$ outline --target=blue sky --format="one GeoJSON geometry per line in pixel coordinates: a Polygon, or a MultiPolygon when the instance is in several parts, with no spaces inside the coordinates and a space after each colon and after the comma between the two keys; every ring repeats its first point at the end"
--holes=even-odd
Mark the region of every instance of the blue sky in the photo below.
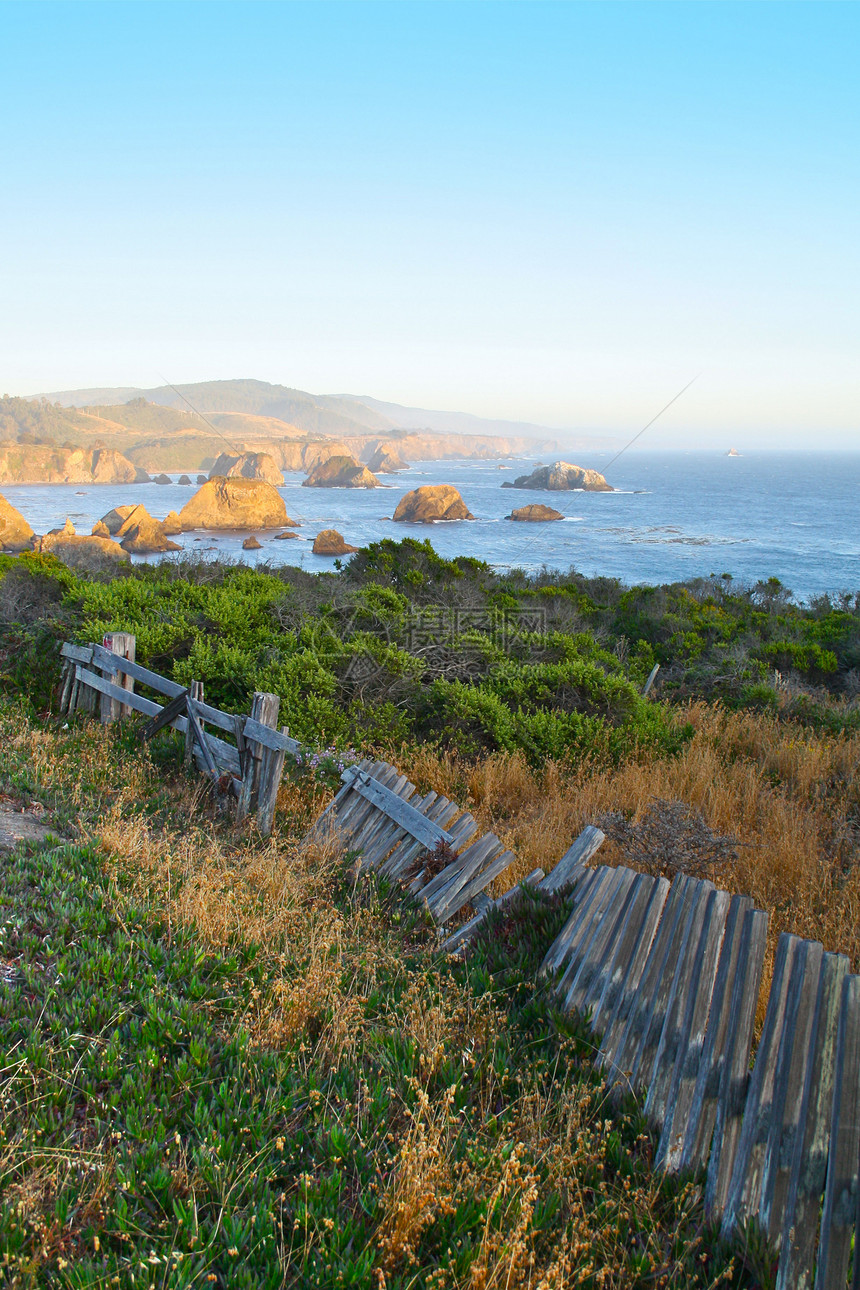
{"type": "Polygon", "coordinates": [[[98,385],[133,385],[250,375],[318,392],[345,392],[586,430],[633,433],[697,372],[698,382],[649,435],[653,444],[854,446],[860,439],[858,215],[860,9],[856,4],[104,3],[0,4],[0,104],[2,307],[0,386],[9,393],[98,385]]]}

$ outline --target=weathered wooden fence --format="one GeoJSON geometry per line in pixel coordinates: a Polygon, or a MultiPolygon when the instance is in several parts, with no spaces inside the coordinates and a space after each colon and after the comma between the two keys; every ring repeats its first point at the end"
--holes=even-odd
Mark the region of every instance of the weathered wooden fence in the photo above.
{"type": "Polygon", "coordinates": [[[656,1166],[669,1173],[705,1170],[704,1205],[726,1236],[754,1221],[779,1252],[777,1287],[840,1288],[860,1286],[860,1260],[851,1257],[860,1213],[860,977],[850,974],[845,956],[825,952],[820,944],[786,933],[779,939],[762,1032],[753,1058],[754,1026],[764,966],[768,918],[748,897],[727,894],[708,881],[680,875],[672,882],[622,868],[580,866],[563,877],[575,880],[570,918],[546,955],[541,971],[556,974],[554,985],[566,1008],[588,1015],[600,1041],[598,1060],[615,1095],[636,1094],[659,1137],[656,1166]]]}
{"type": "MultiPolygon", "coordinates": [[[[656,1166],[664,1172],[703,1172],[705,1208],[727,1236],[753,1222],[779,1251],[777,1286],[845,1290],[851,1275],[853,1290],[860,1290],[860,1260],[853,1253],[860,1222],[860,976],[849,974],[847,958],[794,935],[780,936],[762,1032],[753,1054],[755,1022],[765,959],[768,917],[747,898],[719,890],[709,881],[681,875],[672,882],[622,867],[587,866],[603,839],[601,831],[589,826],[546,877],[539,868],[524,881],[544,891],[569,891],[571,913],[541,965],[566,1008],[588,1016],[600,1042],[598,1061],[613,1096],[636,1095],[658,1136],[656,1166]]],[[[341,790],[311,833],[335,827],[366,868],[403,880],[441,926],[470,906],[474,916],[446,936],[444,948],[462,954],[489,911],[519,898],[519,886],[494,901],[484,891],[515,859],[492,833],[479,838],[474,818],[441,795],[419,793],[388,763],[367,761],[345,772],[341,790]]]]}
{"type": "Polygon", "coordinates": [[[300,745],[276,727],[280,700],[275,694],[255,693],[250,715],[224,713],[204,702],[202,683],[194,682],[187,688],[136,663],[134,637],[125,633],[113,633],[100,644],[77,645],[64,642],[60,650],[64,661],[60,703],[62,712],[99,710],[102,722],[110,722],[135,710],[151,718],[141,729],[142,738],[149,738],[168,725],[186,735],[186,759],[193,762],[224,792],[233,793],[238,800],[238,818],[256,814],[258,827],[265,836],[271,832],[277,795],[286,755],[298,752],[300,745]],[[135,682],[168,699],[164,704],[135,692],[135,682]],[[231,736],[234,743],[209,733],[207,725],[231,736]]]}
{"type": "MultiPolygon", "coordinates": [[[[768,917],[747,897],[722,892],[709,881],[682,875],[673,880],[588,862],[604,840],[601,830],[588,826],[547,876],[538,868],[524,880],[544,891],[568,893],[570,916],[541,964],[566,1008],[589,1016],[600,1043],[597,1059],[613,1096],[637,1095],[659,1137],[655,1164],[666,1173],[703,1171],[705,1207],[727,1235],[754,1222],[779,1251],[777,1289],[847,1290],[860,1290],[860,1106],[860,976],[850,973],[847,958],[787,932],[779,938],[761,1036],[753,1054],[755,1021],[764,967],[768,917]]],[[[445,949],[462,955],[489,912],[521,897],[518,886],[494,900],[485,891],[516,859],[492,832],[480,836],[473,815],[434,791],[423,795],[389,763],[365,760],[343,772],[341,789],[310,832],[317,839],[333,828],[359,857],[360,870],[376,870],[405,884],[443,931],[445,949]],[[445,926],[465,911],[472,916],[453,930],[445,926]]],[[[133,637],[116,632],[101,645],[63,645],[65,665],[61,702],[65,711],[97,709],[105,722],[133,709],[148,716],[145,737],[168,725],[185,732],[187,756],[238,797],[242,815],[256,809],[261,831],[270,831],[285,755],[297,753],[299,745],[277,729],[278,696],[256,693],[251,716],[228,715],[206,704],[199,683],[185,688],[135,663],[133,637]],[[169,700],[162,704],[134,692],[135,680],[169,700]],[[206,732],[206,724],[234,737],[234,744],[206,732]]]]}
{"type": "MultiPolygon", "coordinates": [[[[435,922],[442,927],[468,906],[476,913],[444,943],[451,951],[465,945],[494,903],[484,890],[517,859],[492,832],[477,838],[478,826],[472,815],[442,795],[431,792],[424,796],[388,762],[365,760],[343,771],[343,786],[308,835],[320,838],[330,829],[336,829],[343,843],[360,856],[360,872],[372,869],[401,882],[422,903],[435,922]]],[[[574,870],[596,850],[605,837],[599,829],[588,829],[545,881],[560,885],[566,872],[574,870]]],[[[543,870],[536,870],[526,881],[544,880],[543,870]]]]}

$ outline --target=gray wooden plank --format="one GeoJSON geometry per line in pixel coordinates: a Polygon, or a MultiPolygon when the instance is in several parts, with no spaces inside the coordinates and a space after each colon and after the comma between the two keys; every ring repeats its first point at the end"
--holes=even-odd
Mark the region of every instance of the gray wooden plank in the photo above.
{"type": "Polygon", "coordinates": [[[581,941],[577,954],[571,958],[558,988],[565,1009],[585,1014],[600,968],[606,961],[627,915],[629,899],[637,874],[624,866],[615,870],[616,878],[602,912],[592,923],[590,933],[581,941]]]}
{"type": "MultiPolygon", "coordinates": [[[[353,790],[347,802],[339,812],[337,818],[338,829],[344,839],[349,839],[351,844],[364,827],[368,820],[378,818],[380,813],[376,804],[363,795],[357,792],[357,777],[353,784],[353,790]]],[[[386,787],[396,782],[398,775],[396,769],[385,762],[374,768],[373,777],[380,783],[386,787]]]]}
{"type": "MultiPolygon", "coordinates": [[[[726,1049],[715,1106],[714,1123],[705,1194],[705,1208],[710,1218],[718,1217],[724,1210],[741,1135],[750,1082],[750,1056],[766,947],[768,916],[765,912],[753,909],[744,913],[741,942],[726,1027],[726,1049]]],[[[784,953],[779,946],[775,968],[784,973],[785,964],[779,962],[784,953]]]]}
{"type": "MultiPolygon", "coordinates": [[[[668,1009],[648,1089],[644,1112],[651,1122],[662,1129],[666,1122],[679,1114],[686,1115],[695,1085],[726,920],[731,900],[729,892],[713,890],[705,898],[704,914],[697,937],[692,929],[687,949],[677,966],[672,1000],[668,1009]]],[[[658,1147],[657,1165],[661,1165],[658,1147]]]]}
{"type": "MultiPolygon", "coordinates": [[[[409,891],[414,895],[421,893],[424,900],[436,894],[451,881],[452,877],[460,868],[467,850],[471,850],[470,843],[478,829],[477,823],[469,813],[465,812],[457,820],[450,830],[452,840],[450,846],[456,858],[439,873],[429,880],[425,878],[423,872],[417,874],[409,884],[409,891]]],[[[476,842],[471,845],[476,846],[480,843],[476,842]]]]}
{"type": "Polygon", "coordinates": [[[423,903],[438,917],[437,911],[441,910],[494,856],[502,852],[504,848],[494,833],[487,833],[464,850],[452,862],[421,889],[420,896],[423,903]]]}
{"type": "MultiPolygon", "coordinates": [[[[695,1083],[691,1090],[689,1082],[691,1073],[689,1059],[681,1073],[672,1116],[667,1117],[655,1159],[666,1172],[691,1171],[702,1167],[707,1159],[716,1111],[716,1102],[728,1040],[727,1030],[733,987],[743,940],[742,933],[744,915],[753,907],[750,897],[734,895],[730,902],[695,1083]]],[[[674,1105],[670,1094],[669,1104],[674,1105]]]]}
{"type": "Polygon", "coordinates": [[[856,1290],[860,1268],[856,1238],[860,1189],[860,1015],[860,976],[851,974],[844,978],[838,1026],[830,1141],[814,1290],[845,1290],[853,1241],[855,1245],[853,1286],[856,1290]]]}
{"type": "Polygon", "coordinates": [[[88,666],[93,662],[93,645],[80,646],[70,642],[64,642],[61,646],[60,652],[62,657],[68,660],[88,666]]]}
{"type": "Polygon", "coordinates": [[[172,723],[176,718],[185,712],[188,695],[188,691],[183,691],[181,694],[170,700],[161,708],[159,712],[143,725],[138,732],[141,739],[147,741],[152,738],[161,730],[172,723]]]}
{"type": "Polygon", "coordinates": [[[813,1283],[814,1260],[822,1198],[826,1181],[836,1063],[838,1023],[844,981],[848,975],[849,963],[844,955],[826,954],[822,967],[807,1075],[798,1122],[801,1127],[792,1161],[787,1195],[785,1199],[781,1251],[775,1290],[811,1290],[813,1283]]]}
{"type": "Polygon", "coordinates": [[[777,1063],[770,1128],[763,1160],[758,1215],[760,1225],[771,1241],[778,1243],[781,1237],[792,1164],[805,1119],[804,1096],[809,1087],[809,1064],[815,1049],[814,1021],[822,985],[822,975],[825,958],[823,948],[818,942],[804,941],[804,955],[798,954],[786,1008],[786,1018],[777,1063]]]}
{"type": "Polygon", "coordinates": [[[678,991],[686,983],[686,967],[695,950],[710,895],[714,888],[707,880],[699,880],[690,886],[686,915],[679,923],[675,937],[668,945],[665,966],[652,997],[651,1005],[631,1065],[630,1081],[634,1090],[647,1089],[653,1078],[656,1060],[666,1019],[673,1007],[678,991]]]}
{"type": "Polygon", "coordinates": [[[92,661],[100,666],[108,666],[145,684],[151,689],[168,697],[172,698],[186,687],[168,678],[162,676],[134,661],[118,658],[101,645],[93,643],[92,647],[92,661]]]}
{"type": "Polygon", "coordinates": [[[503,849],[486,861],[465,884],[452,893],[444,892],[437,900],[432,908],[434,918],[441,924],[456,915],[464,906],[468,904],[492,882],[508,869],[516,860],[515,853],[503,849]]]}
{"type": "Polygon", "coordinates": [[[628,915],[618,937],[614,951],[602,970],[602,989],[593,1007],[592,1026],[599,1035],[604,1036],[616,1010],[624,984],[636,960],[642,940],[646,938],[649,946],[670,886],[667,878],[658,879],[646,874],[639,874],[632,889],[632,899],[628,915]]]}
{"type": "MultiPolygon", "coordinates": [[[[427,851],[426,847],[410,835],[403,839],[383,864],[380,871],[394,879],[402,879],[407,875],[414,862],[427,851]]],[[[434,801],[429,802],[424,810],[428,818],[453,834],[456,820],[462,814],[460,806],[443,797],[436,797],[434,801]]],[[[435,796],[429,793],[428,797],[435,796]]]]}
{"type": "Polygon", "coordinates": [[[553,892],[575,880],[578,870],[587,864],[588,860],[595,854],[605,839],[605,834],[597,827],[589,825],[584,828],[564,855],[541,883],[542,890],[553,892]]]}
{"type": "MultiPolygon", "coordinates": [[[[362,870],[374,868],[384,859],[398,842],[408,835],[408,831],[388,814],[382,814],[381,818],[373,828],[365,830],[361,842],[360,849],[362,854],[361,863],[362,870]]],[[[400,799],[414,808],[416,797],[415,786],[403,776],[403,783],[398,782],[393,788],[400,799]]]]}
{"type": "Polygon", "coordinates": [[[621,1000],[615,1018],[605,1034],[599,1052],[599,1063],[612,1072],[612,1079],[622,1091],[629,1091],[633,1065],[652,1007],[656,991],[667,968],[667,960],[680,923],[686,918],[688,910],[687,894],[696,884],[688,875],[680,875],[672,884],[645,960],[637,963],[638,976],[635,987],[627,990],[621,1000]]]}
{"type": "Polygon", "coordinates": [[[431,850],[441,841],[451,844],[452,838],[449,833],[427,819],[423,814],[401,798],[370,777],[359,774],[355,782],[355,790],[382,810],[408,832],[431,850]]]}
{"type": "MultiPolygon", "coordinates": [[[[246,757],[246,767],[237,809],[237,820],[244,820],[257,806],[262,760],[256,757],[246,757]]],[[[266,692],[255,692],[252,701],[251,715],[245,722],[246,733],[250,721],[260,725],[275,725],[278,716],[280,701],[279,696],[266,692]]]]}
{"type": "MultiPolygon", "coordinates": [[[[260,833],[265,837],[269,836],[273,829],[278,793],[282,778],[287,751],[265,748],[262,756],[258,789],[257,823],[260,833]]],[[[246,764],[250,764],[249,758],[246,764]]]]}
{"type": "MultiPolygon", "coordinates": [[[[136,648],[136,638],[132,633],[116,631],[106,634],[102,649],[116,661],[120,659],[134,661],[136,648]]],[[[101,718],[103,723],[108,723],[130,714],[131,708],[115,699],[101,696],[101,718]]],[[[119,667],[103,664],[100,665],[106,678],[120,685],[124,690],[131,691],[134,687],[134,679],[120,671],[119,667]]]]}
{"type": "Polygon", "coordinates": [[[570,947],[582,923],[586,919],[594,901],[598,899],[606,883],[610,880],[612,871],[607,866],[601,866],[595,869],[586,870],[580,874],[575,884],[573,894],[573,907],[568,919],[546,953],[539,970],[539,975],[545,975],[558,970],[566,961],[570,947]]]}
{"type": "MultiPolygon", "coordinates": [[[[252,717],[248,716],[244,725],[244,736],[247,741],[253,741],[274,752],[283,752],[295,755],[301,748],[300,743],[276,728],[270,727],[252,717]]],[[[223,718],[223,728],[232,731],[232,718],[207,705],[202,705],[204,719],[215,725],[222,724],[214,717],[223,718]]]]}
{"type": "Polygon", "coordinates": [[[618,890],[630,870],[605,866],[598,869],[592,895],[583,906],[581,917],[569,936],[564,947],[565,970],[556,988],[562,996],[579,970],[586,948],[609,907],[614,903],[618,890]]]}
{"type": "Polygon", "coordinates": [[[761,1166],[767,1142],[777,1065],[792,975],[798,955],[805,956],[804,941],[788,933],[782,933],[779,940],[772,984],[763,1028],[749,1085],[740,1134],[722,1220],[722,1232],[727,1236],[757,1210],[760,1198],[761,1166]]]}
{"type": "MultiPolygon", "coordinates": [[[[352,830],[352,844],[355,849],[363,852],[370,846],[374,844],[378,834],[388,827],[393,821],[385,806],[381,805],[375,794],[364,791],[362,782],[359,778],[355,784],[355,791],[371,803],[376,809],[366,817],[361,827],[352,830]]],[[[402,793],[412,794],[413,788],[404,774],[397,774],[394,780],[384,787],[384,790],[399,798],[402,793]]]]}

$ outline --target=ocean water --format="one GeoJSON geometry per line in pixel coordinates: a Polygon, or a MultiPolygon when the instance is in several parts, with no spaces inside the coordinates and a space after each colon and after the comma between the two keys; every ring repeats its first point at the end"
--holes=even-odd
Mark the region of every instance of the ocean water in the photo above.
{"type": "MultiPolygon", "coordinates": [[[[502,568],[577,570],[586,575],[616,577],[626,583],[661,583],[726,572],[744,585],[775,575],[803,600],[822,592],[860,591],[860,454],[750,453],[733,459],[713,452],[659,453],[632,448],[606,471],[615,493],[551,493],[501,488],[501,483],[533,469],[537,460],[421,462],[394,476],[383,476],[386,487],[373,490],[303,489],[301,474],[288,475],[281,491],[290,516],[301,523],[296,540],[278,541],[261,531],[262,550],[248,553],[240,549],[244,534],[189,532],[176,539],[190,553],[262,563],[295,564],[310,570],[332,568],[333,559],[312,555],[312,540],[322,528],[336,528],[356,547],[387,537],[428,539],[442,556],[470,555],[502,568]],[[457,486],[476,521],[427,525],[394,524],[390,518],[401,496],[414,487],[445,482],[457,486]],[[565,520],[539,524],[511,522],[505,518],[513,508],[542,501],[563,512],[565,520]]],[[[195,489],[173,483],[169,485],[5,485],[1,491],[39,533],[62,524],[67,514],[81,533],[89,533],[94,522],[116,505],[141,502],[157,517],[181,508],[195,489]]],[[[592,454],[582,463],[603,470],[609,454],[592,454]]]]}

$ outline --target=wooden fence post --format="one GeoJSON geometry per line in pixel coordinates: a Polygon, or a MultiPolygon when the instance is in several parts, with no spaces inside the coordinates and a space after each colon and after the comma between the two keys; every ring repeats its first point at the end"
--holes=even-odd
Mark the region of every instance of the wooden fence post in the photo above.
{"type": "MultiPolygon", "coordinates": [[[[262,836],[269,836],[272,830],[279,786],[281,781],[286,754],[285,750],[276,751],[264,747],[261,758],[259,777],[257,815],[258,825],[262,836]]],[[[288,729],[285,725],[280,732],[288,736],[288,729]]]]}
{"type": "MultiPolygon", "coordinates": [[[[240,821],[247,817],[257,804],[261,787],[267,786],[271,776],[269,759],[274,755],[271,750],[265,748],[248,739],[246,743],[245,765],[241,792],[239,798],[237,817],[240,821]]],[[[262,692],[255,692],[250,717],[263,725],[276,729],[280,702],[278,695],[262,692]]]]}
{"type": "MultiPolygon", "coordinates": [[[[194,745],[195,741],[193,724],[189,717],[185,733],[185,748],[184,759],[186,765],[191,765],[193,761],[194,745]]],[[[204,687],[202,682],[196,681],[191,681],[188,692],[188,697],[202,703],[204,699],[204,687]]]]}
{"type": "MultiPolygon", "coordinates": [[[[115,632],[105,636],[103,640],[104,648],[126,660],[135,661],[136,641],[134,634],[122,632],[115,632]]],[[[117,700],[106,695],[100,695],[100,708],[101,722],[105,724],[130,714],[131,709],[117,700]]],[[[130,676],[114,672],[102,666],[100,670],[105,679],[128,690],[133,690],[135,680],[130,676]]]]}

